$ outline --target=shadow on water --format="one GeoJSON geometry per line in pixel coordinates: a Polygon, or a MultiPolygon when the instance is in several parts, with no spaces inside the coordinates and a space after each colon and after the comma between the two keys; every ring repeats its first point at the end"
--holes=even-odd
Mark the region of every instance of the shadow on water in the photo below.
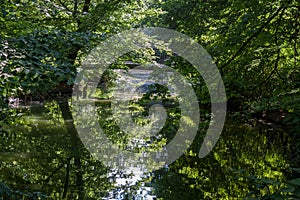
{"type": "MultiPolygon", "coordinates": [[[[287,131],[279,127],[266,126],[259,124],[250,125],[244,122],[239,122],[234,118],[228,118],[220,139],[211,153],[203,159],[198,158],[197,154],[209,122],[207,117],[202,118],[199,128],[199,133],[191,148],[182,156],[172,164],[154,172],[149,173],[135,167],[131,167],[124,170],[109,169],[93,158],[80,142],[79,138],[69,133],[62,115],[62,109],[56,102],[47,102],[38,106],[23,108],[22,112],[15,121],[8,124],[2,124],[2,135],[0,149],[0,183],[5,183],[13,191],[23,191],[18,195],[27,194],[27,200],[35,191],[47,195],[47,199],[182,199],[232,199],[255,198],[262,199],[279,193],[283,195],[290,190],[285,184],[287,179],[294,178],[294,173],[291,169],[297,170],[295,166],[291,166],[291,148],[294,144],[287,131]]],[[[119,131],[111,117],[110,105],[98,105],[99,122],[106,130],[112,140],[129,140],[124,134],[118,135],[119,131]]],[[[172,132],[176,131],[171,123],[164,127],[162,136],[172,140],[172,132]]],[[[7,195],[0,186],[0,197],[7,195]]]]}

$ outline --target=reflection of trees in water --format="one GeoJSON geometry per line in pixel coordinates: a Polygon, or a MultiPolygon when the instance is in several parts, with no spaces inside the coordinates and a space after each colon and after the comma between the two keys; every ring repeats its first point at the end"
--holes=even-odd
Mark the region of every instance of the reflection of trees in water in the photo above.
{"type": "MultiPolygon", "coordinates": [[[[16,133],[14,137],[7,138],[1,141],[1,152],[7,153],[0,153],[1,164],[0,169],[0,180],[6,183],[14,190],[20,190],[26,192],[40,191],[56,199],[64,197],[71,199],[75,199],[79,197],[90,198],[108,197],[109,191],[121,191],[130,198],[139,191],[143,184],[154,188],[155,195],[167,199],[192,199],[245,198],[251,190],[257,197],[261,197],[263,190],[269,194],[277,191],[280,186],[264,183],[267,181],[283,181],[286,175],[288,165],[283,148],[286,144],[281,140],[283,132],[269,127],[254,127],[228,122],[222,135],[214,150],[206,158],[198,159],[197,154],[206,125],[204,121],[200,125],[202,132],[198,134],[197,138],[188,152],[171,165],[146,176],[135,184],[114,185],[112,180],[124,173],[124,177],[129,176],[130,172],[117,172],[110,175],[108,169],[90,155],[73,135],[66,130],[61,111],[67,102],[61,102],[61,109],[57,104],[51,103],[46,104],[44,108],[38,107],[32,108],[30,116],[20,116],[17,123],[9,124],[10,130],[5,131],[16,133]],[[253,186],[258,184],[262,185],[260,189],[253,186]]],[[[111,116],[110,103],[98,106],[99,122],[105,129],[111,140],[123,142],[124,148],[130,141],[126,134],[120,132],[111,116]]],[[[163,138],[167,138],[167,141],[172,140],[179,117],[174,114],[180,111],[175,107],[171,107],[168,112],[173,114],[168,116],[168,120],[162,131],[160,138],[151,138],[149,145],[157,143],[163,138]]],[[[144,151],[143,146],[135,149],[135,151],[144,151]]],[[[285,150],[289,153],[289,145],[285,150]]],[[[143,112],[139,115],[143,116],[143,112]]]]}
{"type": "Polygon", "coordinates": [[[97,198],[101,196],[105,196],[108,189],[112,187],[108,180],[107,174],[107,170],[100,162],[93,159],[80,143],[80,140],[67,132],[62,117],[61,112],[57,104],[51,103],[46,105],[45,108],[38,107],[31,110],[32,114],[18,119],[15,125],[10,124],[10,131],[17,133],[15,138],[9,138],[1,141],[1,148],[0,152],[7,152],[5,153],[0,153],[1,164],[0,169],[0,180],[8,184],[14,190],[18,190],[25,193],[39,191],[50,196],[52,199],[61,199],[65,197],[68,199],[83,199],[84,197],[97,198]]]}
{"type": "Polygon", "coordinates": [[[197,156],[197,150],[193,149],[167,168],[158,171],[154,173],[153,186],[158,197],[165,199],[203,199],[207,199],[234,198],[241,199],[252,196],[258,198],[262,197],[264,193],[269,196],[277,191],[284,185],[276,185],[275,181],[282,182],[285,178],[288,168],[288,161],[286,161],[286,156],[283,150],[284,141],[278,140],[270,140],[269,134],[273,134],[276,137],[281,137],[282,131],[275,130],[267,134],[265,129],[254,127],[249,127],[231,122],[225,128],[221,137],[215,148],[207,157],[200,159],[197,156]],[[262,188],[255,188],[260,183],[262,188]]]}
{"type": "MultiPolygon", "coordinates": [[[[115,185],[109,180],[120,173],[125,173],[125,176],[129,176],[126,171],[117,173],[113,175],[108,173],[107,168],[102,165],[100,161],[95,160],[86,150],[81,143],[73,126],[72,118],[67,101],[61,101],[46,103],[44,107],[32,107],[28,116],[24,115],[16,121],[17,125],[9,124],[10,132],[17,132],[17,137],[9,138],[2,142],[1,152],[8,152],[5,155],[1,153],[1,170],[0,179],[2,180],[14,189],[26,192],[40,191],[55,199],[60,199],[64,198],[71,199],[96,198],[108,196],[109,191],[114,191],[114,187],[121,188],[127,187],[131,189],[123,193],[129,196],[140,188],[134,185],[115,185]],[[21,154],[16,152],[25,152],[21,154]]],[[[106,130],[112,140],[116,142],[126,140],[125,135],[121,135],[113,121],[109,118],[111,113],[108,104],[100,106],[100,122],[106,130]]]]}

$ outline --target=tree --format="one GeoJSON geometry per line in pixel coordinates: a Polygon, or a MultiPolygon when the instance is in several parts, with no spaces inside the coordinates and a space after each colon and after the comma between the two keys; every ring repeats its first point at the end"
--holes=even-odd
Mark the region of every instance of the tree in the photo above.
{"type": "MultiPolygon", "coordinates": [[[[68,98],[72,93],[72,88],[74,79],[77,73],[77,68],[80,64],[84,56],[100,41],[115,33],[129,28],[138,26],[142,23],[143,19],[154,13],[152,9],[147,9],[148,1],[114,0],[91,0],[79,1],[67,0],[45,1],[39,0],[35,1],[21,0],[14,1],[1,1],[1,8],[0,23],[1,28],[0,43],[2,47],[0,53],[1,60],[0,71],[0,85],[1,105],[7,105],[8,97],[17,97],[25,99],[34,99],[38,100],[55,98],[58,102],[68,135],[70,139],[70,156],[58,167],[59,169],[66,165],[69,172],[71,160],[74,159],[75,175],[76,176],[75,187],[79,199],[84,199],[84,185],[82,172],[82,155],[80,152],[80,141],[73,123],[71,111],[68,102],[68,98]]],[[[66,175],[65,190],[63,197],[66,197],[69,183],[69,175],[66,175]]]]}
{"type": "MultiPolygon", "coordinates": [[[[210,53],[221,72],[227,89],[227,94],[229,106],[233,110],[245,110],[254,107],[254,109],[260,109],[255,105],[260,105],[265,109],[278,109],[282,103],[282,94],[299,88],[299,73],[297,67],[299,64],[299,8],[299,2],[294,0],[286,1],[271,1],[265,0],[261,1],[253,0],[245,2],[233,0],[211,1],[189,1],[175,0],[173,1],[163,1],[159,5],[164,12],[159,18],[160,20],[159,26],[163,26],[177,30],[192,37],[200,43],[210,53]],[[264,102],[268,102],[267,106],[264,102]],[[276,106],[271,107],[272,104],[276,106]]],[[[296,102],[288,102],[291,104],[296,102]]]]}

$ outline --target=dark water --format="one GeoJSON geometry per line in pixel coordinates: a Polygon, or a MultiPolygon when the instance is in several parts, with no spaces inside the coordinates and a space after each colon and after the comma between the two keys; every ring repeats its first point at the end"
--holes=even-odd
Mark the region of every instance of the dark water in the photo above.
{"type": "MultiPolygon", "coordinates": [[[[21,114],[16,117],[16,121],[9,124],[1,124],[2,130],[0,150],[0,183],[4,183],[14,191],[19,191],[23,194],[29,195],[34,193],[38,196],[44,194],[50,199],[181,199],[185,200],[204,199],[266,199],[273,195],[285,200],[284,195],[288,194],[288,187],[285,183],[289,179],[297,178],[295,155],[292,154],[294,141],[290,136],[291,132],[278,126],[263,125],[255,121],[246,122],[235,116],[228,117],[220,139],[210,154],[201,160],[197,155],[204,135],[209,122],[208,115],[204,112],[197,137],[189,150],[172,164],[153,172],[149,172],[136,166],[130,166],[123,170],[119,170],[108,168],[90,154],[81,143],[74,148],[73,138],[67,131],[58,106],[55,102],[48,102],[41,105],[22,109],[21,114]],[[74,150],[79,154],[74,157],[74,150]]],[[[109,105],[98,105],[99,123],[111,137],[113,141],[127,141],[126,135],[120,133],[114,121],[111,117],[109,105]]],[[[163,130],[162,138],[172,139],[173,126],[177,127],[175,116],[163,130]]]]}

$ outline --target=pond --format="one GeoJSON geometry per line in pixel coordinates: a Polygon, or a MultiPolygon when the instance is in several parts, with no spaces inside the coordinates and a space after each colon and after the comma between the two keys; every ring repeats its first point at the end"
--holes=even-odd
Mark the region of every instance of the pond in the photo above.
{"type": "MultiPolygon", "coordinates": [[[[299,184],[297,162],[299,156],[294,149],[295,142],[290,131],[279,126],[262,124],[255,120],[241,120],[241,116],[230,115],[227,119],[223,132],[216,146],[206,157],[199,159],[198,153],[209,122],[209,112],[202,112],[198,133],[190,148],[176,161],[157,170],[151,171],[141,167],[128,165],[123,169],[110,168],[92,156],[79,139],[69,134],[66,128],[61,111],[56,101],[49,101],[33,105],[19,106],[15,121],[9,124],[2,124],[0,155],[0,200],[2,195],[7,200],[9,194],[26,199],[44,199],[142,199],[146,200],[157,199],[261,199],[271,197],[284,200],[288,195],[296,197],[299,184]]],[[[111,114],[110,103],[98,103],[97,110],[99,118],[99,123],[111,140],[117,143],[128,142],[129,138],[117,128],[117,125],[111,114]]],[[[173,117],[161,131],[161,136],[158,141],[171,140],[176,124],[176,116],[172,115],[173,117]]],[[[172,114],[176,113],[176,107],[169,107],[168,119],[172,114]]],[[[124,144],[124,149],[130,148],[124,144]]]]}

